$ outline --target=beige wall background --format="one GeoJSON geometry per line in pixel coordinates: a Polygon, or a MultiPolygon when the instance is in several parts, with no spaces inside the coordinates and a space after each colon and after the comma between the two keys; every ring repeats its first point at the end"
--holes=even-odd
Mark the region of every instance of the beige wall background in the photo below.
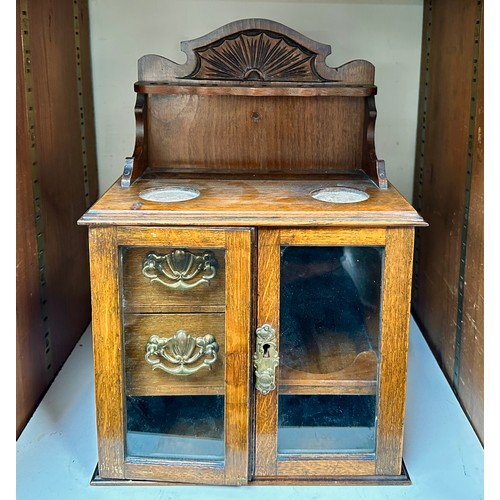
{"type": "Polygon", "coordinates": [[[419,82],[423,0],[350,0],[299,1],[225,0],[212,1],[192,0],[89,0],[94,103],[95,110],[99,183],[101,194],[121,175],[125,157],[132,155],[135,141],[134,94],[133,85],[137,78],[137,59],[146,54],[158,54],[182,64],[186,57],[180,50],[180,42],[201,36],[225,24],[239,19],[256,17],[270,19],[284,24],[315,40],[332,46],[332,53],[326,61],[331,66],[337,66],[354,59],[367,59],[375,65],[378,90],[376,101],[378,113],[375,138],[378,158],[385,160],[389,180],[410,200],[412,196],[419,82]]]}

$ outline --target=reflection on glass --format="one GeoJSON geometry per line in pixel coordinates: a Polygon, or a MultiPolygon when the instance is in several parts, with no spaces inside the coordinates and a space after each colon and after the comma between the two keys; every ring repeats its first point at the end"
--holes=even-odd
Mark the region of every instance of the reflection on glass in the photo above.
{"type": "Polygon", "coordinates": [[[375,451],[375,428],[376,396],[328,395],[280,395],[279,400],[278,439],[278,454],[303,454],[312,453],[316,454],[335,453],[369,453],[375,451]]]}
{"type": "Polygon", "coordinates": [[[380,309],[382,258],[383,249],[375,247],[293,247],[282,247],[281,266],[280,354],[283,364],[291,368],[312,373],[331,373],[351,365],[358,354],[365,351],[378,351],[378,340],[380,309]]]}
{"type": "Polygon", "coordinates": [[[126,400],[127,414],[126,452],[128,457],[139,457],[180,460],[224,461],[224,396],[128,396],[126,400]]]}
{"type": "Polygon", "coordinates": [[[376,380],[379,345],[383,247],[291,246],[281,248],[280,331],[280,380],[284,393],[279,396],[278,419],[278,449],[280,454],[313,453],[373,453],[375,448],[376,402],[376,380]],[[321,387],[321,396],[314,393],[321,387]],[[295,389],[303,391],[295,394],[295,389]]]}

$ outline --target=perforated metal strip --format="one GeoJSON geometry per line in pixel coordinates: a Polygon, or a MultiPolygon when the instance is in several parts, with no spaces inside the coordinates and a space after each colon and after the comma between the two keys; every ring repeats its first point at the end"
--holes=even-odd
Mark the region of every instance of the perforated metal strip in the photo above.
{"type": "MultiPolygon", "coordinates": [[[[415,193],[417,198],[413,202],[417,212],[421,213],[422,209],[422,204],[425,163],[425,147],[427,120],[427,113],[430,73],[431,41],[432,19],[432,0],[429,0],[426,4],[424,35],[424,43],[423,43],[425,62],[422,76],[423,82],[423,86],[420,115],[421,125],[419,145],[417,143],[418,153],[418,175],[415,193]]],[[[418,227],[415,232],[414,264],[413,271],[413,299],[418,300],[419,287],[418,272],[419,268],[421,240],[420,235],[420,230],[418,227]]]]}
{"type": "Polygon", "coordinates": [[[88,167],[88,160],[86,139],[85,110],[83,92],[81,53],[80,19],[80,4],[79,0],[73,0],[73,10],[74,32],[77,87],[79,117],[80,133],[80,137],[82,160],[85,203],[86,208],[89,208],[91,203],[89,190],[88,167]]]}
{"type": "Polygon", "coordinates": [[[21,39],[23,58],[22,62],[24,78],[24,92],[26,107],[26,115],[28,127],[28,135],[27,139],[29,160],[30,162],[34,205],[36,241],[37,250],[41,306],[41,318],[45,357],[45,367],[49,377],[53,372],[51,342],[51,332],[49,326],[47,300],[47,285],[45,273],[45,246],[41,195],[39,166],[37,156],[35,109],[35,104],[33,92],[32,57],[30,45],[30,37],[28,11],[28,0],[20,0],[20,13],[21,39]]]}

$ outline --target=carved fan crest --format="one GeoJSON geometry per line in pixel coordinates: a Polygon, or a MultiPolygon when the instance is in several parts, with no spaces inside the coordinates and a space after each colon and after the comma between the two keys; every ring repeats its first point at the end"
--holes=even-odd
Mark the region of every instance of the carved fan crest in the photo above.
{"type": "Polygon", "coordinates": [[[283,37],[278,37],[266,32],[253,33],[245,32],[200,49],[194,49],[199,60],[197,69],[186,78],[196,79],[252,81],[325,81],[315,70],[313,62],[317,54],[295,44],[283,37]]]}

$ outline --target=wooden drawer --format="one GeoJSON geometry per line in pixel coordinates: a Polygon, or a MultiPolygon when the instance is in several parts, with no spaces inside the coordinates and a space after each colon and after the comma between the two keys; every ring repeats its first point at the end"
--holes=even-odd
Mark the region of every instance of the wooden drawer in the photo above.
{"type": "Polygon", "coordinates": [[[122,286],[123,308],[127,312],[223,312],[225,307],[225,249],[207,249],[199,248],[189,249],[138,247],[124,247],[122,251],[122,286]],[[180,275],[192,276],[185,280],[180,275]],[[206,260],[211,261],[204,267],[206,260]],[[172,275],[178,279],[171,279],[172,275]]]}
{"type": "MultiPolygon", "coordinates": [[[[123,321],[125,344],[125,369],[126,379],[125,383],[127,395],[141,395],[224,394],[225,354],[225,314],[125,314],[123,321]],[[157,335],[163,342],[172,338],[165,350],[172,355],[183,352],[182,335],[175,335],[182,330],[194,340],[184,338],[185,341],[194,343],[197,338],[212,334],[218,347],[216,354],[210,353],[210,347],[207,348],[208,354],[200,357],[195,363],[180,365],[171,363],[161,356],[156,348],[154,353],[150,350],[149,363],[146,359],[146,349],[152,336],[157,335]],[[186,375],[172,374],[163,370],[157,363],[160,362],[169,369],[190,371],[203,364],[205,358],[207,364],[194,373],[186,375]]],[[[192,346],[194,354],[202,349],[192,346]]]]}

